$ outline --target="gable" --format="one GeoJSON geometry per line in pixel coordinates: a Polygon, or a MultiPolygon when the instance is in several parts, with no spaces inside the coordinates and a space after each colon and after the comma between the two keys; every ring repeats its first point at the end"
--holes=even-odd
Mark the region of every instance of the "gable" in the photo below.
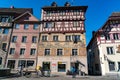
{"type": "Polygon", "coordinates": [[[28,21],[26,22],[33,21],[38,21],[38,19],[31,14],[32,13],[26,12],[24,13],[13,20],[15,22],[23,22],[28,21]]]}

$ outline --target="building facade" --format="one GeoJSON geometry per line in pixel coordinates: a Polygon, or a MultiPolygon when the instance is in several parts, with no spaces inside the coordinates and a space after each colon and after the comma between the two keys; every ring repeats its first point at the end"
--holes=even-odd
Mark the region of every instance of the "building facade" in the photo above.
{"type": "Polygon", "coordinates": [[[40,39],[38,53],[38,61],[37,66],[39,66],[43,67],[44,70],[51,70],[52,73],[60,74],[64,74],[73,67],[75,67],[77,72],[78,70],[81,72],[80,75],[85,74],[87,74],[87,61],[86,46],[85,29],[85,14],[87,7],[88,6],[70,6],[70,5],[67,1],[64,6],[58,7],[56,3],[54,1],[51,6],[45,7],[42,8],[42,14],[41,16],[42,20],[40,31],[40,39]]]}
{"type": "Polygon", "coordinates": [[[93,31],[93,36],[90,42],[87,47],[88,57],[88,69],[90,74],[99,75],[99,74],[104,75],[108,75],[113,74],[111,75],[117,74],[119,69],[120,69],[120,12],[114,12],[108,19],[106,22],[98,31],[94,32],[93,31]]]}
{"type": "Polygon", "coordinates": [[[14,24],[13,30],[10,43],[10,47],[8,52],[7,61],[6,67],[9,68],[16,70],[20,68],[21,66],[22,65],[24,69],[28,69],[33,70],[31,69],[35,70],[36,66],[37,53],[37,49],[39,36],[39,24],[38,19],[33,16],[31,12],[27,11],[26,12],[20,15],[13,20],[14,24]]]}
{"type": "Polygon", "coordinates": [[[0,65],[1,67],[5,67],[7,55],[9,47],[10,40],[12,32],[13,24],[12,25],[12,20],[18,16],[26,11],[28,11],[32,12],[33,11],[29,8],[23,8],[25,9],[21,8],[14,8],[12,5],[11,8],[0,8],[0,65]]]}

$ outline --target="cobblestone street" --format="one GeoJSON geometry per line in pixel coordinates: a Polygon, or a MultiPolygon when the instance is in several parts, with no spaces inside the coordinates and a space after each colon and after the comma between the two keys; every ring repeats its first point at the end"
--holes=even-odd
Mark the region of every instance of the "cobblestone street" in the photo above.
{"type": "Polygon", "coordinates": [[[76,78],[72,78],[72,76],[64,76],[50,77],[38,77],[40,78],[33,76],[29,78],[26,78],[24,75],[23,77],[19,77],[5,78],[0,78],[0,80],[120,80],[120,76],[83,76],[85,77],[76,76],[76,78]]]}

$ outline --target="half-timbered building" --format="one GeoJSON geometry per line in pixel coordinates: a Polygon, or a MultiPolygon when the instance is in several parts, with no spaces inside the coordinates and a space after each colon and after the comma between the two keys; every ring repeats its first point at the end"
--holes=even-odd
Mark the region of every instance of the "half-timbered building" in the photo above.
{"type": "Polygon", "coordinates": [[[81,72],[80,75],[85,74],[87,74],[87,63],[86,46],[85,29],[85,13],[87,9],[87,6],[71,6],[67,1],[64,6],[57,6],[57,5],[54,1],[51,6],[45,7],[42,8],[41,22],[42,20],[40,31],[40,38],[38,54],[38,61],[37,65],[43,67],[43,70],[51,70],[52,73],[65,74],[68,70],[70,71],[72,67],[76,67],[76,71],[80,71],[81,72]]]}
{"type": "Polygon", "coordinates": [[[120,12],[113,12],[112,14],[105,23],[98,31],[94,32],[93,31],[93,36],[90,42],[87,47],[88,57],[88,66],[89,74],[98,75],[105,75],[110,74],[114,75],[112,74],[117,74],[119,69],[120,69],[120,12]]]}

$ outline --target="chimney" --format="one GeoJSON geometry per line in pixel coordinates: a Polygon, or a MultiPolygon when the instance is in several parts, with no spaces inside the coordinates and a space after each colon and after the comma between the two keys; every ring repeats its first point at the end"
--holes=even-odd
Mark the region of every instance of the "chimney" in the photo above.
{"type": "Polygon", "coordinates": [[[15,7],[13,5],[9,7],[12,9],[15,7]]]}
{"type": "Polygon", "coordinates": [[[66,2],[64,5],[64,6],[69,7],[71,6],[69,2],[66,2]]]}
{"type": "Polygon", "coordinates": [[[57,6],[56,2],[52,2],[51,6],[53,7],[57,7],[57,6]]]}

